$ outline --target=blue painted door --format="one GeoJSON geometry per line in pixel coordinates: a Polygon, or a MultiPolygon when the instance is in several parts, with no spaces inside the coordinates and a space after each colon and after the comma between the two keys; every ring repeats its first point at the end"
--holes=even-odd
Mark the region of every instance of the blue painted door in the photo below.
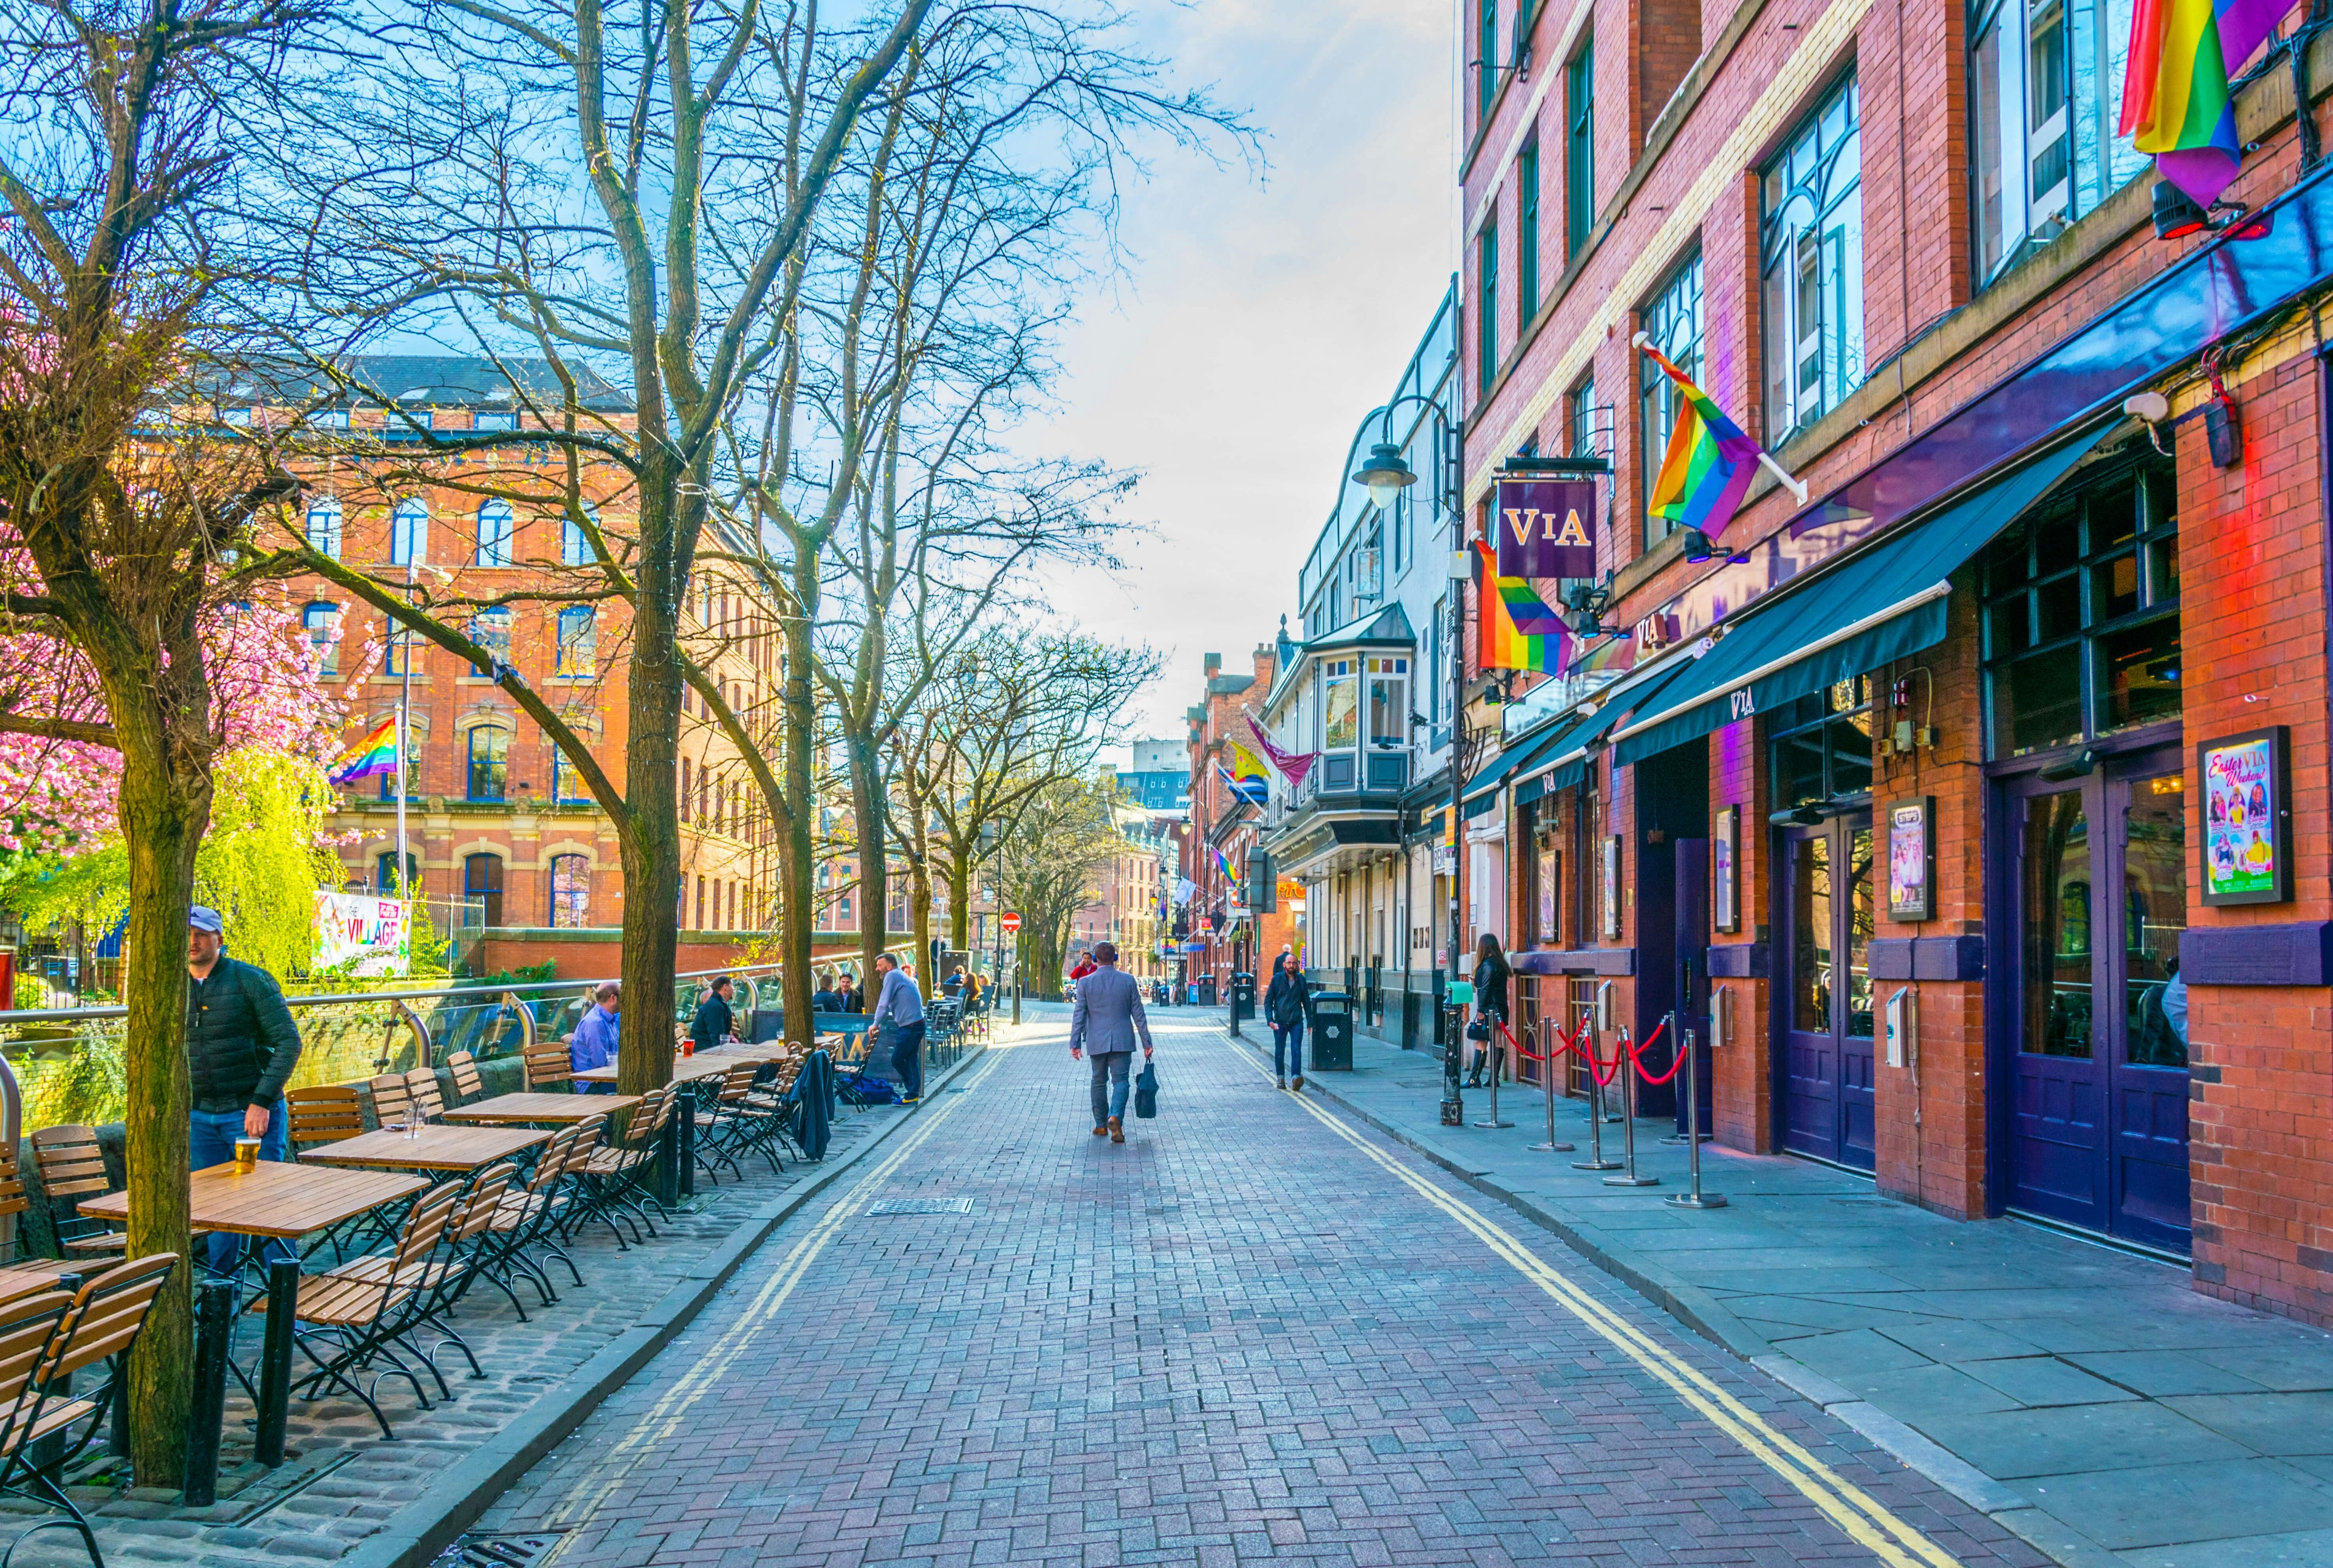
{"type": "Polygon", "coordinates": [[[2004,842],[2014,857],[2013,931],[2006,953],[2014,1015],[2010,1021],[2009,1201],[2014,1208],[2181,1253],[2189,1246],[2188,1129],[2184,992],[2175,982],[2178,937],[2184,925],[2187,865],[2185,799],[2176,755],[2151,754],[2063,784],[2025,780],[2006,792],[2004,842]]]}
{"type": "Polygon", "coordinates": [[[1837,816],[1817,827],[1782,829],[1777,836],[1783,974],[1777,999],[1781,1013],[1783,1140],[1786,1149],[1860,1169],[1873,1169],[1875,1140],[1873,1009],[1867,953],[1876,919],[1872,832],[1867,811],[1837,816]]]}

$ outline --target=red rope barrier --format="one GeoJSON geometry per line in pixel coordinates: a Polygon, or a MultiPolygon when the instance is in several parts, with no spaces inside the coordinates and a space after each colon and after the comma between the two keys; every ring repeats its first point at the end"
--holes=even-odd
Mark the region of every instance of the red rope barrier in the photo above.
{"type": "Polygon", "coordinates": [[[1666,1030],[1668,1021],[1666,1017],[1642,1045],[1630,1045],[1629,1051],[1637,1076],[1649,1086],[1666,1085],[1675,1079],[1685,1059],[1685,1053],[1675,1053],[1670,1067],[1665,1074],[1656,1077],[1644,1067],[1643,1055],[1666,1030]]]}

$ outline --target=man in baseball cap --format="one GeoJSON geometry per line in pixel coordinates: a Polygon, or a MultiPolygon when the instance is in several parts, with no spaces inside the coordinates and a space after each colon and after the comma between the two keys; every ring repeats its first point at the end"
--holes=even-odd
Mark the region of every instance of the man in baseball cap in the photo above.
{"type": "MultiPolygon", "coordinates": [[[[262,968],[225,955],[222,916],[214,909],[197,905],[189,909],[187,965],[190,980],[186,1042],[193,1092],[189,1151],[190,1165],[195,1170],[232,1161],[237,1138],[259,1138],[261,1159],[282,1161],[288,1151],[288,1109],[283,1094],[302,1045],[277,981],[262,968]]],[[[242,1237],[216,1232],[202,1240],[214,1270],[232,1268],[242,1237]]]]}

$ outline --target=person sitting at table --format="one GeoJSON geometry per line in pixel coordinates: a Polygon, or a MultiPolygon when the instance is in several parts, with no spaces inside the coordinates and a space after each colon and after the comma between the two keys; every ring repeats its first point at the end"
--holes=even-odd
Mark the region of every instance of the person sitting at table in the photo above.
{"type": "MultiPolygon", "coordinates": [[[[571,1072],[578,1073],[615,1063],[619,1044],[620,988],[616,981],[601,981],[593,992],[593,1005],[586,1009],[570,1041],[571,1072]]],[[[572,1083],[575,1093],[616,1093],[615,1084],[586,1082],[579,1080],[572,1083]]]]}
{"type": "Polygon", "coordinates": [[[841,998],[836,988],[836,981],[832,970],[820,971],[817,988],[812,996],[811,1005],[812,1011],[835,1012],[842,1011],[841,998]]]}
{"type": "Polygon", "coordinates": [[[951,968],[941,986],[942,994],[951,997],[962,997],[965,983],[965,974],[961,967],[951,968]]]}
{"type": "Polygon", "coordinates": [[[734,1038],[734,1020],[731,1002],[734,988],[732,979],[724,974],[715,979],[696,1014],[690,1028],[690,1039],[696,1051],[712,1051],[734,1038]]]}
{"type": "Polygon", "coordinates": [[[845,1013],[856,1014],[865,1012],[865,993],[858,987],[855,973],[848,968],[841,971],[838,995],[840,1005],[840,1010],[845,1013]]]}
{"type": "MultiPolygon", "coordinates": [[[[189,1161],[191,1170],[233,1162],[237,1139],[258,1139],[260,1159],[281,1163],[287,1156],[288,1110],[283,1092],[302,1052],[301,1037],[275,978],[259,967],[226,956],[222,916],[214,909],[196,905],[189,909],[187,967],[190,978],[185,1040],[191,1082],[189,1161]]],[[[214,1233],[198,1240],[213,1270],[225,1273],[233,1267],[244,1238],[230,1233],[214,1233]]],[[[266,1255],[293,1255],[286,1243],[269,1242],[266,1255]]]]}

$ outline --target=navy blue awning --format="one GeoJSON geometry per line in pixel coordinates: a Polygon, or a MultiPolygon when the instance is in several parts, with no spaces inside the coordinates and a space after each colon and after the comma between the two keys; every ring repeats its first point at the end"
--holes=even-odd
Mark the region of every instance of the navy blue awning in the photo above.
{"type": "Polygon", "coordinates": [[[1809,575],[1802,584],[1756,605],[1706,653],[1638,712],[1643,716],[1617,733],[1616,762],[1627,765],[1940,642],[1945,637],[1951,575],[2068,473],[2116,427],[2110,422],[2073,439],[1842,561],[1809,575]]]}

